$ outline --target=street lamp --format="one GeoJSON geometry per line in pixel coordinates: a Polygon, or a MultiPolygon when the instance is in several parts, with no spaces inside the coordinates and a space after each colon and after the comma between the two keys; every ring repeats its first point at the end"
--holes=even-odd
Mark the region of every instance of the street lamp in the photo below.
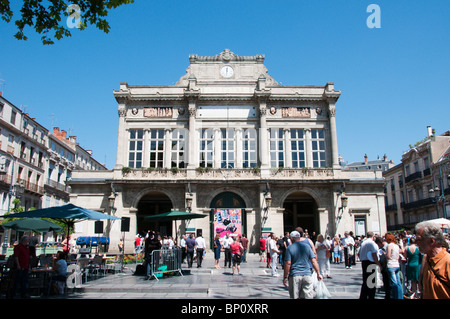
{"type": "Polygon", "coordinates": [[[345,194],[344,192],[341,196],[341,208],[343,209],[348,207],[348,198],[345,194]]]}
{"type": "Polygon", "coordinates": [[[439,189],[440,188],[436,186],[433,190],[433,188],[429,189],[429,196],[433,202],[433,203],[437,203],[442,202],[443,204],[443,218],[447,218],[445,203],[445,196],[444,192],[439,189]]]}

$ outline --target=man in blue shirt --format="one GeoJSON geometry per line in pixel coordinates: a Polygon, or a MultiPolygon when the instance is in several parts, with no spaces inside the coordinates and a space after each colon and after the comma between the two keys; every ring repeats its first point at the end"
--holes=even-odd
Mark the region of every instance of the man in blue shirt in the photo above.
{"type": "Polygon", "coordinates": [[[322,279],[317,261],[316,256],[310,246],[311,245],[306,245],[300,242],[300,233],[294,230],[290,235],[292,243],[286,250],[286,254],[283,283],[287,288],[289,280],[289,293],[291,299],[310,299],[314,298],[314,292],[313,281],[311,271],[311,263],[316,273],[318,281],[322,279]]]}

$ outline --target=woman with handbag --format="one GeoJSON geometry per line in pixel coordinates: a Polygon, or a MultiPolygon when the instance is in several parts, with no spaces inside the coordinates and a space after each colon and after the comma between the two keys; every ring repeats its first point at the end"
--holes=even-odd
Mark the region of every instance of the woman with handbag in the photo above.
{"type": "Polygon", "coordinates": [[[330,273],[330,266],[331,246],[324,239],[323,235],[319,234],[315,245],[319,267],[322,276],[327,278],[331,278],[330,273]]]}
{"type": "Polygon", "coordinates": [[[240,275],[241,252],[242,250],[243,252],[243,247],[241,241],[240,242],[240,237],[236,237],[236,239],[232,245],[231,243],[231,250],[233,266],[232,265],[233,274],[233,276],[236,268],[237,265],[238,276],[239,275],[240,275]]]}

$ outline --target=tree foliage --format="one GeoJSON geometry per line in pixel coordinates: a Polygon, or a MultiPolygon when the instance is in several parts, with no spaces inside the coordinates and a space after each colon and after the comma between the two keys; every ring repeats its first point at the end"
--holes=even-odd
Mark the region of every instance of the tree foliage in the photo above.
{"type": "MultiPolygon", "coordinates": [[[[77,22],[76,29],[84,30],[89,25],[94,25],[100,30],[106,33],[110,31],[110,26],[106,18],[110,10],[125,4],[133,3],[135,0],[73,0],[69,2],[62,0],[24,0],[20,13],[20,18],[14,21],[19,31],[14,36],[20,40],[27,40],[28,38],[25,33],[25,29],[27,26],[33,29],[37,33],[42,35],[41,39],[43,44],[54,44],[54,39],[59,40],[64,37],[70,37],[73,26],[73,21],[77,22]]],[[[8,23],[12,21],[14,14],[10,5],[10,0],[0,0],[0,15],[2,19],[8,23]]]]}

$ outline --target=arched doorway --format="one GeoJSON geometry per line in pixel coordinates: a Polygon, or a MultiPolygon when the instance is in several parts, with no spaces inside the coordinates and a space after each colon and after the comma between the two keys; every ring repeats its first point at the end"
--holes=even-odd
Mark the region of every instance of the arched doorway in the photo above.
{"type": "Polygon", "coordinates": [[[171,200],[168,196],[161,192],[154,191],[148,193],[140,199],[138,204],[137,221],[137,232],[141,234],[145,234],[149,230],[154,230],[159,232],[163,236],[165,235],[172,236],[172,221],[162,222],[152,222],[145,219],[146,216],[154,215],[171,211],[173,207],[171,200]]]}
{"type": "Polygon", "coordinates": [[[222,192],[213,198],[210,205],[211,210],[210,215],[210,224],[211,244],[217,232],[222,237],[228,233],[232,236],[239,236],[246,233],[247,229],[246,224],[246,216],[245,211],[246,205],[244,200],[238,194],[231,192],[222,192]]]}
{"type": "Polygon", "coordinates": [[[317,215],[318,209],[317,204],[313,197],[308,194],[304,192],[294,192],[287,197],[283,203],[283,207],[285,210],[283,218],[284,228],[284,232],[289,232],[293,230],[299,226],[305,230],[307,229],[309,234],[315,233],[318,234],[319,230],[318,213],[317,215]]]}

